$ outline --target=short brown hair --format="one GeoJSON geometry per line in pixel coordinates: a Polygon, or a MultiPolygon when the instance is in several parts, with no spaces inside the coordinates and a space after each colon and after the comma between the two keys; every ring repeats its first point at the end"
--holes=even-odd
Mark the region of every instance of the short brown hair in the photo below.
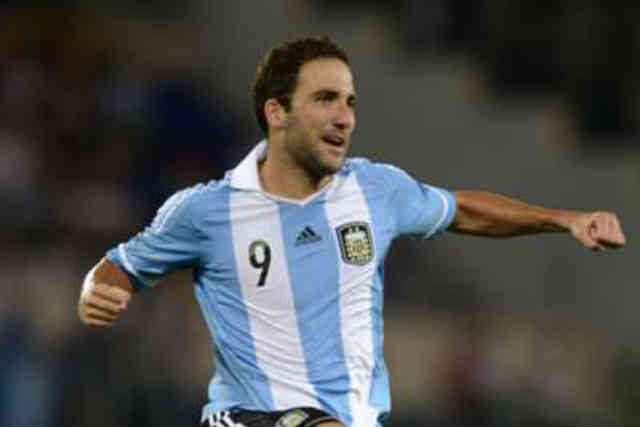
{"type": "Polygon", "coordinates": [[[258,124],[264,133],[268,135],[268,126],[264,111],[264,104],[269,99],[274,98],[289,112],[291,97],[296,87],[300,68],[306,63],[317,58],[336,58],[342,60],[345,64],[350,65],[347,55],[336,43],[327,36],[321,37],[310,37],[282,43],[272,48],[264,55],[257,68],[251,92],[254,110],[258,124]]]}

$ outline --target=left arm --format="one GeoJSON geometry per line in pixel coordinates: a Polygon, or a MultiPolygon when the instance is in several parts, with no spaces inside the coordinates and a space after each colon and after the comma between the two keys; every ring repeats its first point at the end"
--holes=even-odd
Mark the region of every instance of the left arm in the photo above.
{"type": "Polygon", "coordinates": [[[594,212],[586,212],[566,210],[555,210],[527,204],[522,202],[492,193],[476,191],[456,191],[455,195],[456,201],[456,215],[449,229],[457,233],[493,237],[507,237],[544,232],[569,232],[586,247],[593,250],[602,250],[608,247],[618,248],[626,245],[626,239],[620,225],[618,218],[615,213],[598,211],[594,212]]]}

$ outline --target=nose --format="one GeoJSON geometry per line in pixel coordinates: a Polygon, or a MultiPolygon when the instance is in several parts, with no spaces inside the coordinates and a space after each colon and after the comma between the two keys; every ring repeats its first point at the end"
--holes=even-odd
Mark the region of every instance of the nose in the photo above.
{"type": "Polygon", "coordinates": [[[355,125],[355,115],[354,111],[350,106],[345,103],[337,103],[337,106],[333,121],[335,127],[341,130],[352,130],[355,125]]]}

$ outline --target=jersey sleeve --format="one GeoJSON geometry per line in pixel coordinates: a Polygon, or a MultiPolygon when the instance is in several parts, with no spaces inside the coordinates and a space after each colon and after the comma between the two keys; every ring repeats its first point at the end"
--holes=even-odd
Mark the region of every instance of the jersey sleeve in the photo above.
{"type": "Polygon", "coordinates": [[[122,268],[127,274],[137,290],[145,289],[153,286],[162,278],[173,271],[182,268],[187,268],[197,264],[200,258],[200,240],[193,219],[193,189],[186,189],[175,194],[164,203],[158,211],[150,226],[127,242],[122,243],[108,251],[107,258],[122,268]]]}
{"type": "Polygon", "coordinates": [[[387,165],[388,181],[391,187],[392,195],[391,199],[392,203],[391,207],[395,214],[396,231],[397,235],[408,235],[427,239],[439,235],[449,227],[455,217],[456,203],[453,193],[444,189],[419,182],[397,167],[387,165]]]}

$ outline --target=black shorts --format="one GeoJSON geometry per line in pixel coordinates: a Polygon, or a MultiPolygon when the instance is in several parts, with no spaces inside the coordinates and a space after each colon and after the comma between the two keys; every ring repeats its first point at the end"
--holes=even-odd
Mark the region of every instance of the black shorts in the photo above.
{"type": "Polygon", "coordinates": [[[323,422],[333,421],[340,422],[325,412],[314,408],[306,407],[300,407],[282,411],[275,411],[271,412],[240,410],[226,411],[221,411],[213,414],[202,422],[201,427],[313,427],[323,422]]]}

